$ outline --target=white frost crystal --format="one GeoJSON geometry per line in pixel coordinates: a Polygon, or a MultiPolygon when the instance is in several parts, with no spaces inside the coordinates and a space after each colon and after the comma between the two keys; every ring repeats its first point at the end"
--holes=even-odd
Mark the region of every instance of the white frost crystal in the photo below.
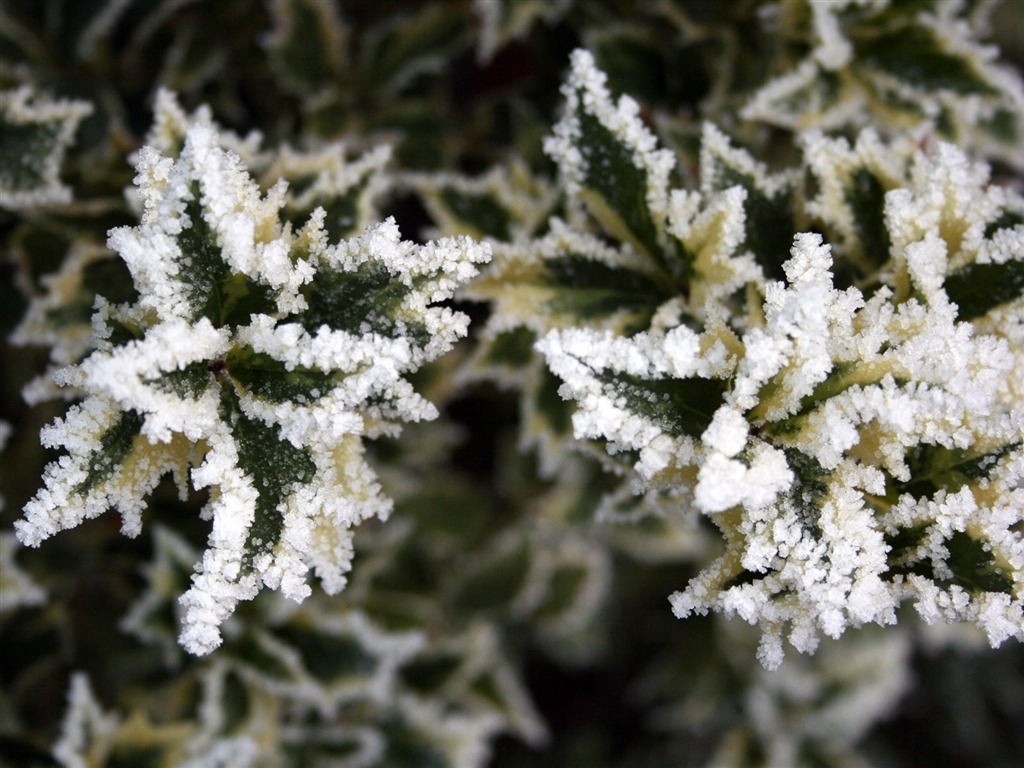
{"type": "Polygon", "coordinates": [[[43,432],[44,445],[64,448],[68,453],[45,470],[44,486],[15,525],[21,542],[32,546],[113,506],[122,513],[126,535],[139,533],[145,498],[165,473],[174,472],[180,488],[212,489],[204,514],[213,527],[184,603],[182,643],[192,653],[208,653],[221,642],[220,627],[236,606],[267,585],[298,601],[310,593],[305,576],[311,567],[329,592],[343,588],[352,553],[350,528],[368,516],[385,516],[390,508],[363,456],[362,437],[394,433],[401,422],[433,418],[437,412],[404,377],[448,350],[466,331],[468,318],[436,303],[445,300],[489,258],[489,248],[464,238],[447,238],[421,246],[402,240],[392,218],[368,227],[357,237],[330,244],[322,207],[313,210],[306,221],[293,222],[284,215],[296,208],[283,181],[263,192],[206,116],[188,118],[164,95],[163,115],[179,118],[163,128],[159,145],[139,151],[136,184],[143,208],[140,226],[111,230],[109,244],[127,264],[140,297],[132,304],[112,305],[101,302],[94,318],[94,351],[78,365],[60,371],[57,382],[79,387],[87,397],[43,432]],[[179,156],[174,155],[176,133],[183,133],[179,156]]]}

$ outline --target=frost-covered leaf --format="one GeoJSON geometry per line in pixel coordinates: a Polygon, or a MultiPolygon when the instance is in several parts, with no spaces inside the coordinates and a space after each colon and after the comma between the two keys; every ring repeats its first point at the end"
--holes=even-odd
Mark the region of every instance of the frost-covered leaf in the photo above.
{"type": "Polygon", "coordinates": [[[9,532],[0,533],[0,562],[2,566],[0,573],[0,615],[22,607],[40,605],[46,602],[46,593],[31,576],[19,567],[16,559],[21,546],[14,535],[9,532]]]}
{"type": "Polygon", "coordinates": [[[59,272],[42,277],[43,293],[33,298],[21,322],[11,336],[11,343],[21,346],[39,346],[48,348],[51,365],[49,370],[29,383],[23,391],[26,401],[33,404],[59,396],[70,397],[80,394],[71,389],[55,387],[53,378],[58,368],[80,362],[93,348],[93,330],[92,319],[99,295],[105,297],[100,301],[119,304],[133,300],[136,296],[130,275],[123,262],[106,248],[94,243],[80,241],[73,244],[59,272]]]}
{"type": "Polygon", "coordinates": [[[477,58],[482,61],[488,61],[505,45],[527,34],[531,27],[538,21],[551,25],[566,14],[572,5],[572,0],[482,0],[474,0],[473,9],[479,20],[481,28],[477,45],[477,58]]]}
{"type": "Polygon", "coordinates": [[[138,533],[145,497],[165,473],[174,470],[180,488],[213,489],[205,514],[213,523],[208,546],[186,596],[182,642],[192,653],[208,652],[220,642],[218,627],[240,599],[250,599],[266,584],[299,601],[309,593],[305,573],[312,567],[330,592],[342,588],[351,555],[350,527],[366,517],[386,514],[389,507],[363,458],[361,436],[394,432],[401,421],[431,418],[436,412],[403,377],[445,352],[466,329],[467,318],[435,303],[448,299],[490,253],[467,239],[445,239],[421,246],[401,241],[393,219],[369,227],[358,237],[331,244],[320,207],[299,227],[281,218],[288,201],[283,182],[263,193],[236,155],[221,148],[216,128],[201,116],[188,125],[178,158],[148,147],[139,152],[137,186],[144,207],[141,226],[112,230],[109,243],[127,264],[139,295],[137,302],[97,313],[95,353],[61,375],[61,382],[83,388],[87,399],[44,432],[44,441],[70,453],[45,471],[45,488],[27,505],[18,536],[32,545],[112,506],[122,512],[126,534],[138,533]]]}
{"type": "MultiPolygon", "coordinates": [[[[746,715],[730,726],[728,735],[720,740],[714,758],[722,764],[748,764],[751,756],[760,754],[777,765],[862,765],[856,745],[870,729],[897,711],[912,682],[910,633],[875,628],[824,642],[816,656],[795,658],[776,671],[751,669],[738,704],[746,715]]],[[[716,639],[737,655],[749,652],[744,627],[728,626],[716,639]]],[[[682,707],[675,707],[673,717],[685,717],[682,707]]]]}
{"type": "Polygon", "coordinates": [[[85,768],[98,762],[105,761],[111,750],[119,724],[119,718],[115,715],[105,713],[95,698],[87,677],[82,673],[72,678],[68,699],[68,709],[64,718],[61,736],[54,747],[54,755],[64,768],[85,768]]]}
{"type": "Polygon", "coordinates": [[[177,642],[181,613],[178,603],[179,596],[188,589],[191,576],[198,554],[191,545],[171,529],[161,525],[153,527],[152,535],[154,552],[151,561],[142,568],[142,574],[147,583],[147,588],[134,602],[120,623],[120,629],[147,644],[155,646],[159,649],[166,665],[170,667],[180,662],[181,648],[177,642]]]}
{"type": "Polygon", "coordinates": [[[517,162],[508,167],[496,166],[486,174],[473,178],[450,173],[422,174],[408,174],[405,179],[419,193],[434,221],[438,235],[468,235],[479,239],[488,238],[505,242],[522,240],[537,233],[554,207],[556,199],[554,190],[543,180],[534,176],[522,163],[517,162]]]}
{"type": "Polygon", "coordinates": [[[863,275],[872,273],[888,260],[891,245],[885,217],[885,194],[903,185],[915,147],[895,147],[884,144],[872,130],[860,133],[853,147],[844,139],[828,139],[815,131],[802,134],[804,162],[817,188],[817,194],[805,204],[806,212],[825,227],[830,241],[863,275]]]}
{"type": "Polygon", "coordinates": [[[65,99],[54,99],[36,92],[30,85],[0,92],[0,204],[5,208],[16,210],[65,203],[71,199],[71,190],[61,183],[59,176],[65,154],[72,142],[79,123],[94,110],[89,102],[65,99]]]}
{"type": "Polygon", "coordinates": [[[453,52],[460,50],[464,45],[468,31],[465,14],[454,6],[428,4],[409,14],[389,17],[381,24],[375,27],[362,43],[359,66],[360,74],[366,85],[378,93],[396,94],[410,85],[417,77],[442,70],[448,63],[453,52]]]}
{"type": "Polygon", "coordinates": [[[484,768],[491,755],[489,740],[500,729],[500,720],[491,714],[467,714],[446,712],[444,707],[432,700],[406,695],[397,700],[393,716],[382,724],[380,730],[385,746],[377,765],[398,768],[419,768],[423,766],[454,766],[458,768],[484,768]]]}
{"type": "Polygon", "coordinates": [[[330,86],[338,84],[344,74],[348,64],[348,32],[333,5],[315,0],[274,0],[270,7],[274,26],[262,41],[282,83],[300,95],[317,95],[330,86]]]}
{"type": "Polygon", "coordinates": [[[361,611],[331,613],[320,606],[311,610],[302,609],[290,615],[286,621],[267,629],[253,629],[245,635],[226,643],[223,654],[243,678],[267,691],[314,708],[326,717],[352,702],[360,701],[387,702],[394,694],[396,671],[423,647],[424,638],[417,632],[387,632],[374,625],[361,611]]]}
{"type": "MultiPolygon", "coordinates": [[[[950,300],[958,306],[960,319],[973,320],[986,314],[998,306],[1014,302],[1018,303],[1024,291],[1024,258],[998,263],[972,263],[957,270],[948,275],[945,282],[945,288],[950,300]]],[[[1017,237],[1019,247],[1024,247],[1024,238],[1017,237]]]]}
{"type": "Polygon", "coordinates": [[[628,248],[611,249],[597,238],[574,232],[555,220],[549,236],[520,244],[494,246],[494,261],[483,275],[459,294],[473,300],[493,302],[495,318],[489,325],[489,329],[507,331],[514,327],[523,327],[539,334],[551,328],[580,322],[630,331],[646,327],[659,306],[673,296],[649,265],[628,248]]]}
{"type": "Polygon", "coordinates": [[[700,161],[701,190],[707,198],[715,193],[738,187],[746,194],[743,202],[744,218],[744,238],[740,248],[750,252],[767,277],[777,279],[783,276],[782,265],[786,258],[794,229],[792,197],[794,183],[788,174],[772,175],[748,153],[733,146],[725,135],[711,124],[706,124],[702,137],[700,161]]]}
{"type": "MultiPolygon", "coordinates": [[[[914,125],[938,137],[1019,167],[1024,89],[1019,74],[996,62],[997,50],[979,40],[986,29],[971,16],[979,16],[967,3],[901,3],[888,0],[870,4],[855,2],[810,3],[809,50],[806,56],[761,87],[747,102],[741,116],[794,130],[860,128],[872,124],[887,135],[914,125]]],[[[805,12],[795,3],[791,12],[805,12]]]]}
{"type": "Polygon", "coordinates": [[[667,236],[668,181],[676,161],[671,153],[658,147],[654,136],[639,118],[639,104],[626,95],[614,104],[606,85],[606,75],[596,68],[591,54],[581,49],[573,52],[571,72],[563,87],[565,115],[544,147],[558,164],[564,190],[572,202],[579,199],[610,235],[631,246],[655,268],[659,268],[685,288],[689,279],[689,258],[676,241],[667,236]]]}
{"type": "Polygon", "coordinates": [[[260,764],[261,745],[252,737],[210,739],[203,733],[198,722],[191,719],[160,721],[137,709],[127,716],[114,712],[106,712],[96,698],[85,673],[76,673],[72,678],[61,735],[54,747],[53,755],[64,768],[90,768],[97,765],[129,765],[144,768],[168,768],[173,765],[188,768],[252,768],[260,764]]]}
{"type": "Polygon", "coordinates": [[[420,696],[438,701],[450,701],[453,705],[466,711],[491,714],[507,724],[507,728],[531,745],[540,746],[548,737],[547,730],[514,669],[501,651],[499,637],[490,625],[477,623],[464,635],[448,637],[426,648],[405,666],[400,672],[403,685],[420,696]]]}
{"type": "Polygon", "coordinates": [[[177,155],[181,150],[189,126],[200,122],[215,131],[220,145],[239,156],[265,193],[281,180],[287,181],[289,190],[281,216],[297,230],[303,226],[317,207],[324,208],[324,228],[331,242],[358,234],[380,219],[376,206],[377,198],[391,181],[384,172],[391,156],[390,146],[382,145],[355,157],[344,142],[318,143],[308,150],[285,144],[272,150],[262,148],[263,137],[256,130],[242,137],[217,125],[205,104],[190,114],[182,108],[176,95],[165,89],[159,89],[155,98],[153,123],[145,142],[165,155],[177,155]]]}

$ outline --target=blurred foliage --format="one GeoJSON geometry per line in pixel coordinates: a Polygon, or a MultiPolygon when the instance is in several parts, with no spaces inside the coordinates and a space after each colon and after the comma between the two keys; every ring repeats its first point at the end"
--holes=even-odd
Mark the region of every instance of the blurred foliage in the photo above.
{"type": "MultiPolygon", "coordinates": [[[[1010,0],[927,0],[837,4],[835,23],[858,47],[847,63],[817,59],[823,25],[811,0],[260,0],[5,0],[0,9],[0,342],[0,422],[10,425],[0,465],[3,527],[0,548],[0,764],[15,766],[296,766],[441,768],[445,766],[661,768],[668,766],[949,766],[1007,768],[1024,763],[1024,649],[1011,643],[994,652],[971,630],[901,621],[899,628],[856,630],[768,673],[755,662],[756,631],[718,616],[674,619],[666,597],[722,549],[716,531],[670,494],[633,497],[596,446],[568,453],[569,412],[524,329],[486,328],[490,309],[456,301],[474,320],[471,343],[414,374],[415,386],[442,409],[442,418],[369,443],[368,458],[395,507],[388,522],[367,521],[355,532],[355,562],[345,591],[295,604],[267,592],[243,605],[225,626],[225,645],[209,657],[190,657],[177,646],[182,593],[210,529],[197,513],[209,494],[193,493],[183,501],[167,480],[151,496],[140,537],[124,538],[111,514],[92,520],[29,551],[7,532],[54,455],[39,445],[39,429],[64,410],[38,378],[85,355],[87,327],[96,293],[128,301],[132,288],[105,242],[108,229],[138,222],[131,159],[147,139],[159,88],[172,90],[188,113],[206,104],[222,126],[266,146],[313,152],[337,141],[356,155],[390,143],[394,178],[374,204],[414,239],[462,233],[518,244],[551,234],[548,217],[570,213],[543,147],[563,101],[559,90],[573,48],[588,47],[618,93],[633,94],[647,123],[679,158],[679,183],[698,184],[702,122],[712,119],[771,171],[790,166],[798,155],[793,131],[814,126],[851,139],[865,125],[885,135],[950,140],[991,165],[997,182],[1022,188],[1024,113],[1011,83],[1024,67],[1024,4],[1010,0]],[[74,283],[60,336],[10,342],[30,310],[54,295],[55,276],[74,283]],[[799,72],[814,89],[785,120],[771,84],[799,72]],[[921,13],[955,17],[966,47],[929,33],[921,13]],[[922,82],[894,84],[890,70],[916,51],[923,56],[922,82]],[[977,54],[982,43],[999,49],[999,59],[977,54]],[[831,88],[841,109],[822,109],[831,88]],[[933,113],[916,108],[934,96],[933,113]]],[[[593,253],[611,252],[615,243],[595,238],[593,253]]]]}

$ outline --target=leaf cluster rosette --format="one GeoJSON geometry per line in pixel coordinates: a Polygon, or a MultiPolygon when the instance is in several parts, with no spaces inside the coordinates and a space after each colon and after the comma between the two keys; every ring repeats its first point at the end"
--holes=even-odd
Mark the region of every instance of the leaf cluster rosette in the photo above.
{"type": "Polygon", "coordinates": [[[135,302],[113,305],[100,300],[93,322],[95,351],[79,364],[60,372],[60,383],[80,388],[87,397],[43,432],[43,443],[69,452],[46,469],[44,487],[27,506],[16,532],[30,546],[113,507],[121,513],[126,535],[139,533],[146,496],[165,473],[173,473],[180,488],[212,489],[202,515],[213,522],[208,545],[186,595],[182,643],[193,653],[207,653],[220,642],[219,627],[240,600],[251,599],[264,584],[298,600],[309,594],[306,573],[311,567],[329,592],[342,589],[351,556],[351,526],[370,516],[385,516],[390,508],[363,457],[362,438],[394,433],[401,422],[432,418],[437,410],[415,391],[405,376],[445,352],[466,329],[467,317],[439,305],[488,258],[488,248],[453,237],[422,245],[402,241],[393,218],[370,226],[356,238],[330,243],[324,208],[317,206],[301,224],[283,214],[295,199],[282,181],[263,193],[211,123],[200,118],[188,125],[177,157],[147,145],[138,154],[136,191],[143,208],[141,225],[112,230],[108,244],[126,263],[139,296],[135,302]]]}
{"type": "MultiPolygon", "coordinates": [[[[493,303],[477,362],[497,378],[516,337],[520,357],[529,361],[532,338],[571,406],[560,418],[638,492],[667,494],[720,527],[726,550],[671,600],[677,616],[716,610],[760,624],[765,633],[759,656],[767,667],[779,665],[783,630],[799,650],[813,651],[820,632],[836,637],[851,625],[894,623],[899,604],[912,600],[925,620],[968,620],[983,628],[992,644],[1024,636],[1020,479],[1024,471],[1020,336],[1024,263],[1024,202],[1013,190],[988,184],[988,169],[947,144],[924,152],[910,142],[885,143],[867,131],[854,144],[807,131],[801,138],[802,165],[773,174],[709,123],[703,130],[699,191],[672,187],[675,159],[644,125],[632,98],[613,101],[590,54],[578,50],[565,88],[566,112],[546,147],[559,166],[568,221],[555,220],[544,238],[495,246],[494,264],[464,293],[493,303]]],[[[527,383],[534,413],[552,412],[536,380],[527,383]]],[[[562,441],[552,419],[538,430],[562,441]]]]}

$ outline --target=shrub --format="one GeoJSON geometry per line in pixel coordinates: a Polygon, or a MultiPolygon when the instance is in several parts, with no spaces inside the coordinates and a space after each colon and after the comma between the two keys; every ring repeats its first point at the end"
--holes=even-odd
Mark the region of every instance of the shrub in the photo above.
{"type": "Polygon", "coordinates": [[[5,254],[3,484],[13,531],[1,533],[2,751],[11,764],[78,766],[723,766],[1015,764],[1024,754],[1019,728],[1024,630],[1024,93],[1011,29],[1024,23],[1016,4],[960,1],[510,2],[331,3],[326,0],[74,3],[11,3],[0,15],[0,228],[5,254]]]}

